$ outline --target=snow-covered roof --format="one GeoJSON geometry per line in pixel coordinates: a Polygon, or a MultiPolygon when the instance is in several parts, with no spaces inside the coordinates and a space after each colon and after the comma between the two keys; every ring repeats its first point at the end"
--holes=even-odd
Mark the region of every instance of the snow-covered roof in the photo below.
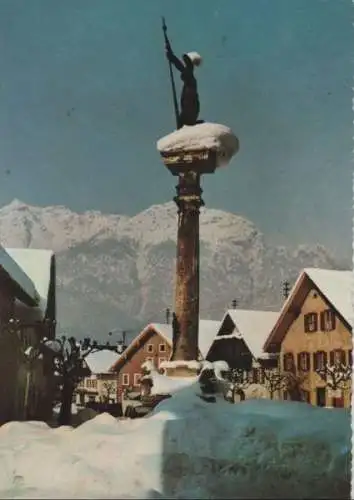
{"type": "MultiPolygon", "coordinates": [[[[198,339],[200,353],[201,353],[204,359],[214,339],[220,325],[219,321],[210,320],[206,320],[200,319],[199,322],[199,341],[198,339]]],[[[154,324],[149,325],[154,328],[158,332],[172,345],[172,325],[170,324],[152,323],[154,324]]]]}
{"type": "Polygon", "coordinates": [[[160,139],[157,143],[157,149],[164,154],[193,151],[212,150],[217,152],[218,160],[218,166],[226,165],[239,149],[239,142],[237,138],[229,127],[219,124],[207,122],[191,126],[185,126],[178,130],[160,139]]]}
{"type": "Polygon", "coordinates": [[[353,271],[347,271],[332,270],[317,268],[305,268],[299,274],[297,279],[281,309],[277,320],[272,330],[271,334],[265,342],[264,349],[267,350],[272,343],[279,343],[284,336],[287,329],[286,323],[287,313],[305,280],[309,278],[344,319],[353,327],[353,283],[353,271]]]}
{"type": "Polygon", "coordinates": [[[26,271],[17,260],[13,255],[10,249],[4,249],[0,244],[0,266],[13,281],[16,282],[23,291],[30,299],[34,303],[39,303],[40,297],[37,291],[34,283],[31,278],[26,271]]]}
{"type": "Polygon", "coordinates": [[[44,314],[46,310],[51,279],[51,272],[52,260],[55,254],[50,250],[40,249],[6,248],[6,251],[32,282],[39,297],[39,307],[44,314]]]}
{"type": "MultiPolygon", "coordinates": [[[[233,332],[237,332],[237,338],[242,338],[255,358],[259,358],[262,357],[263,351],[263,347],[275,324],[279,314],[277,312],[239,309],[231,309],[226,312],[222,321],[221,325],[226,317],[230,316],[235,326],[234,330],[231,335],[235,336],[233,332]]],[[[218,341],[218,337],[224,339],[228,337],[225,335],[215,337],[218,341]]]]}
{"type": "Polygon", "coordinates": [[[354,283],[352,271],[345,271],[331,270],[316,268],[305,268],[303,272],[314,282],[317,287],[326,297],[333,306],[343,317],[347,321],[352,325],[353,323],[353,299],[352,292],[354,283]]]}
{"type": "Polygon", "coordinates": [[[94,374],[108,373],[113,364],[122,356],[122,355],[110,350],[102,350],[100,351],[92,352],[86,356],[85,360],[93,375],[94,374]]]}

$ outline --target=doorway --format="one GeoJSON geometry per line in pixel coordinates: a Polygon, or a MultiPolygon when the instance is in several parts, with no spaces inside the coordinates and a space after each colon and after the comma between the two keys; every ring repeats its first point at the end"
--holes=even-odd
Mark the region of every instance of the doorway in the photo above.
{"type": "Polygon", "coordinates": [[[334,397],[332,402],[333,408],[344,408],[344,400],[343,396],[339,397],[334,397]]]}
{"type": "Polygon", "coordinates": [[[317,388],[316,391],[316,405],[320,407],[325,407],[326,405],[326,389],[324,388],[317,388]]]}

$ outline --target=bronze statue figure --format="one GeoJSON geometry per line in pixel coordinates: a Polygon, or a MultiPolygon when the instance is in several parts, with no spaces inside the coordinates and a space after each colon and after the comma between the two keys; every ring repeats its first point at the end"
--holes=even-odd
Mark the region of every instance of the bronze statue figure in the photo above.
{"type": "Polygon", "coordinates": [[[173,52],[168,38],[166,32],[166,26],[163,19],[163,26],[165,38],[165,43],[166,55],[170,64],[173,64],[176,69],[180,72],[181,78],[183,85],[180,102],[180,112],[178,113],[177,128],[181,128],[185,125],[191,126],[204,121],[198,119],[200,110],[199,95],[198,97],[197,82],[194,73],[194,67],[200,66],[202,60],[199,54],[195,52],[186,53],[182,57],[183,61],[178,58],[173,52]]]}

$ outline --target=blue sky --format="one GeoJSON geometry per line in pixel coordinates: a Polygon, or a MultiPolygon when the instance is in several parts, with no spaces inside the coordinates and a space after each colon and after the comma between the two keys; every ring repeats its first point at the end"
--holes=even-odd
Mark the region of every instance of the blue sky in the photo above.
{"type": "Polygon", "coordinates": [[[231,211],[248,217],[269,237],[278,243],[317,242],[325,244],[340,257],[351,254],[352,158],[352,118],[351,103],[353,40],[351,0],[178,0],[62,0],[58,2],[43,0],[0,0],[1,71],[0,86],[0,206],[15,198],[38,205],[63,204],[75,210],[96,209],[108,212],[133,214],[153,204],[170,200],[174,194],[175,179],[164,169],[156,149],[156,140],[174,127],[168,72],[164,54],[160,15],[165,14],[172,43],[177,53],[196,50],[202,54],[205,63],[198,71],[202,118],[231,126],[240,139],[241,150],[229,167],[203,180],[204,196],[207,206],[231,211]]]}

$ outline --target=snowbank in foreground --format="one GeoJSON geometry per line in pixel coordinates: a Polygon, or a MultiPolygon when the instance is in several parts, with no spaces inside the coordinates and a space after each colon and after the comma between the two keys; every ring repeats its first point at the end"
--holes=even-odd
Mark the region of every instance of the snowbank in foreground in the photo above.
{"type": "Polygon", "coordinates": [[[250,400],[233,406],[221,400],[214,404],[205,402],[198,397],[199,387],[195,384],[181,390],[158,405],[151,416],[143,419],[118,421],[105,413],[74,429],[67,427],[51,429],[42,423],[10,423],[0,427],[0,498],[9,498],[253,498],[349,498],[350,417],[347,411],[314,408],[303,403],[274,402],[265,400],[250,400]]]}

